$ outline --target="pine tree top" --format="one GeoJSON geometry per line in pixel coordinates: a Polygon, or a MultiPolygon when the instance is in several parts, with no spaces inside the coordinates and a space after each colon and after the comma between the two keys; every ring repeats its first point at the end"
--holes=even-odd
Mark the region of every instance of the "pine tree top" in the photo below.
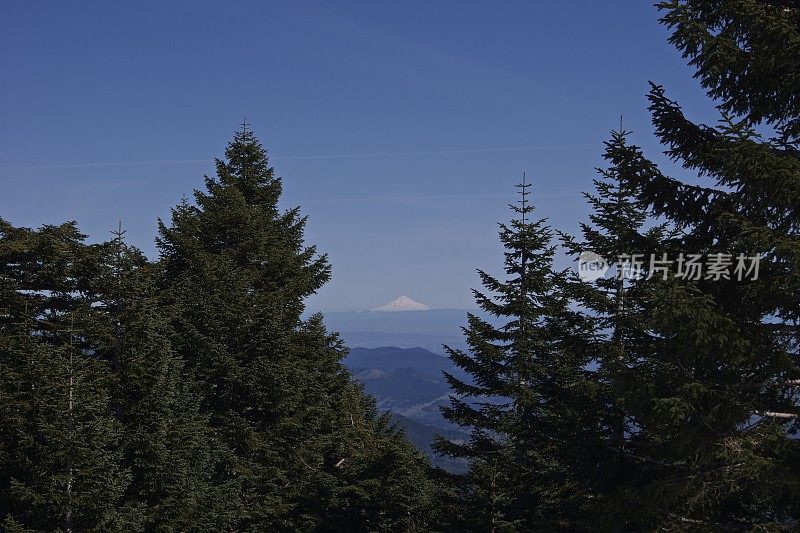
{"type": "Polygon", "coordinates": [[[266,150],[245,121],[242,125],[241,129],[235,132],[233,139],[229,142],[225,151],[225,160],[216,159],[216,169],[220,184],[224,186],[234,186],[240,190],[249,203],[274,205],[280,197],[282,190],[281,180],[275,176],[273,167],[269,166],[269,158],[266,150]]]}

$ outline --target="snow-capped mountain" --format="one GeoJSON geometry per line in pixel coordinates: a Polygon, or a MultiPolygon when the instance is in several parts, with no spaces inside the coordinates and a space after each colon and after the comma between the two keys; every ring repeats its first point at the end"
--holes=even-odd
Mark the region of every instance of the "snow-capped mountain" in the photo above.
{"type": "Polygon", "coordinates": [[[382,306],[376,307],[371,311],[386,312],[413,311],[425,311],[430,310],[430,307],[414,300],[406,296],[400,296],[400,297],[382,306]]]}

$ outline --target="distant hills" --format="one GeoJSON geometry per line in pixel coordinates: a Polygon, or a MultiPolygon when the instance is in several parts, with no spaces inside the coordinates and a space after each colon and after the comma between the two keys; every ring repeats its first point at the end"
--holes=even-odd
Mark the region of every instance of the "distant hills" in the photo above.
{"type": "Polygon", "coordinates": [[[408,437],[439,466],[451,471],[464,471],[465,463],[436,456],[432,453],[431,444],[436,433],[455,440],[467,438],[461,429],[445,422],[439,408],[448,403],[449,387],[441,372],[446,371],[462,379],[468,379],[445,355],[444,344],[456,349],[466,349],[462,328],[467,322],[467,313],[473,313],[492,322],[490,318],[475,310],[437,309],[413,309],[418,302],[402,297],[373,311],[337,312],[325,314],[325,323],[329,330],[338,332],[351,350],[344,363],[368,393],[375,397],[379,410],[391,412],[394,421],[405,430],[408,437]]]}
{"type": "Polygon", "coordinates": [[[394,421],[405,430],[408,437],[438,465],[451,471],[461,471],[464,467],[463,463],[435,456],[430,447],[437,433],[450,439],[459,440],[466,436],[461,430],[445,421],[440,412],[440,407],[449,403],[448,397],[450,390],[442,372],[447,371],[460,377],[464,374],[445,357],[422,348],[381,347],[372,349],[364,348],[353,348],[344,363],[351,371],[356,379],[363,384],[365,391],[375,397],[379,410],[392,412],[394,421]]]}
{"type": "Polygon", "coordinates": [[[454,365],[448,358],[419,347],[410,348],[388,347],[381,347],[373,349],[357,348],[351,349],[350,353],[344,362],[349,368],[365,368],[381,370],[413,369],[423,373],[437,376],[437,378],[441,376],[442,371],[455,371],[454,365]]]}
{"type": "Polygon", "coordinates": [[[365,311],[325,313],[325,322],[329,330],[339,332],[349,347],[376,348],[390,346],[405,348],[421,347],[437,354],[444,354],[443,344],[456,348],[461,348],[465,346],[461,328],[467,321],[468,310],[442,309],[395,312],[365,311]]]}

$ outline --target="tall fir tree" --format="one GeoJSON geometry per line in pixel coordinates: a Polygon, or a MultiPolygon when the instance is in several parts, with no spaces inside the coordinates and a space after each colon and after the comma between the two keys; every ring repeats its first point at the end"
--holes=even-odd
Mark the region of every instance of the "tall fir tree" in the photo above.
{"type": "Polygon", "coordinates": [[[553,269],[554,248],[551,231],[544,220],[531,220],[533,206],[528,202],[529,186],[524,180],[520,187],[521,203],[511,206],[516,216],[509,225],[500,224],[500,238],[505,248],[505,281],[479,270],[481,280],[488,293],[473,290],[478,306],[494,318],[490,321],[471,314],[464,332],[470,352],[447,348],[451,360],[472,378],[468,381],[446,374],[454,393],[449,407],[443,408],[444,417],[470,431],[470,438],[463,443],[438,440],[437,447],[442,454],[467,459],[470,471],[457,482],[466,520],[457,526],[471,530],[518,531],[576,528],[592,495],[593,473],[599,451],[600,433],[594,398],[595,392],[587,366],[589,359],[589,329],[583,317],[571,309],[566,274],[553,269]]]}
{"type": "Polygon", "coordinates": [[[692,280],[677,275],[680,263],[652,296],[650,323],[655,349],[639,366],[642,382],[640,400],[633,405],[639,424],[630,446],[650,466],[643,481],[641,503],[649,512],[643,523],[675,528],[740,529],[787,527],[800,517],[798,477],[800,449],[790,434],[798,430],[798,272],[800,245],[797,207],[800,203],[800,158],[798,154],[797,47],[800,40],[800,13],[795,2],[676,0],[658,4],[665,14],[662,20],[673,32],[671,40],[696,69],[696,76],[723,113],[718,127],[692,123],[661,86],[651,87],[650,106],[657,134],[673,160],[700,175],[697,181],[683,182],[666,176],[638,150],[626,176],[650,211],[681,232],[668,246],[674,257],[681,252],[731,258],[730,274],[692,280]],[[738,279],[735,269],[737,256],[763,254],[758,279],[738,279]]]}
{"type": "Polygon", "coordinates": [[[121,224],[114,239],[99,246],[101,267],[91,281],[94,317],[90,336],[97,356],[106,360],[115,371],[111,389],[115,414],[124,429],[121,444],[121,464],[132,476],[124,497],[143,530],[195,531],[218,529],[225,524],[231,509],[224,497],[224,487],[215,487],[210,479],[217,460],[207,419],[200,411],[200,399],[196,383],[186,374],[183,362],[173,349],[167,311],[161,308],[156,285],[160,277],[158,268],[147,260],[139,250],[126,244],[121,224]]]}
{"type": "Polygon", "coordinates": [[[225,498],[235,509],[226,527],[238,529],[279,530],[340,529],[360,530],[410,528],[424,519],[425,464],[384,421],[376,418],[371,404],[340,362],[346,351],[336,336],[326,332],[320,316],[303,319],[304,301],[331,277],[326,256],[318,256],[313,246],[305,246],[303,236],[306,221],[297,208],[282,212],[278,205],[283,185],[270,166],[265,150],[245,124],[227,147],[225,160],[216,161],[217,178],[205,178],[205,191],[195,191],[195,204],[185,201],[173,210],[171,225],[160,223],[160,240],[163,299],[172,310],[172,322],[175,332],[173,346],[200,385],[202,411],[208,415],[222,459],[212,478],[215,484],[227,488],[225,498]],[[396,457],[391,472],[383,462],[390,456],[396,457]]]}
{"type": "Polygon", "coordinates": [[[10,531],[123,531],[135,526],[122,498],[130,479],[129,473],[119,465],[121,426],[113,415],[109,387],[112,376],[108,365],[96,356],[88,341],[87,324],[92,313],[90,300],[86,297],[87,281],[97,269],[97,249],[84,244],[84,237],[73,224],[46,226],[37,231],[14,227],[0,219],[0,277],[4,295],[0,337],[0,388],[2,392],[0,427],[2,434],[0,506],[3,510],[4,528],[10,531]]]}
{"type": "Polygon", "coordinates": [[[612,531],[637,526],[640,516],[649,512],[641,508],[639,494],[647,466],[635,452],[632,444],[641,428],[634,406],[641,403],[640,396],[648,394],[647,374],[641,372],[643,362],[653,355],[654,343],[651,332],[652,294],[658,291],[657,279],[648,279],[648,257],[662,254],[670,235],[665,224],[653,224],[648,216],[647,205],[638,198],[639,191],[628,174],[636,171],[640,155],[635,147],[628,144],[629,134],[621,128],[612,132],[610,140],[606,141],[604,157],[610,166],[598,170],[600,177],[594,180],[595,194],[583,193],[591,209],[588,223],[581,223],[581,240],[562,233],[562,240],[568,253],[579,261],[584,253],[593,253],[606,261],[609,272],[595,280],[581,279],[576,275],[571,280],[571,291],[593,329],[591,355],[598,403],[601,409],[602,444],[607,453],[597,465],[599,482],[586,518],[592,529],[612,531]],[[633,267],[633,260],[642,261],[643,269],[638,276],[633,267]]]}

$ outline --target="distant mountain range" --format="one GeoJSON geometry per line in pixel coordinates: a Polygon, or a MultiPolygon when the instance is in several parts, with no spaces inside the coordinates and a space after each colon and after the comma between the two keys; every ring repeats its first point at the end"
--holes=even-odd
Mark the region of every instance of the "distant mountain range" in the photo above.
{"type": "Polygon", "coordinates": [[[446,371],[459,378],[467,380],[467,376],[445,356],[444,345],[457,349],[466,349],[462,328],[467,322],[468,312],[492,322],[491,318],[476,310],[434,309],[413,309],[418,306],[427,307],[405,296],[372,311],[338,312],[325,314],[325,323],[329,330],[338,332],[352,351],[344,362],[368,393],[375,397],[379,409],[391,413],[394,421],[404,429],[410,440],[431,457],[434,464],[451,471],[464,471],[465,463],[434,455],[430,447],[436,433],[454,440],[466,439],[466,434],[459,428],[448,423],[441,415],[440,407],[448,404],[449,387],[441,372],[446,371]]]}
{"type": "Polygon", "coordinates": [[[329,330],[339,332],[348,346],[355,347],[377,348],[387,346],[406,348],[421,347],[438,354],[444,354],[443,344],[456,348],[465,348],[461,327],[467,324],[467,313],[475,311],[448,309],[431,309],[429,310],[409,310],[401,312],[362,311],[325,313],[325,322],[329,330]]]}
{"type": "Polygon", "coordinates": [[[435,376],[440,379],[443,371],[455,372],[456,369],[451,361],[446,357],[418,347],[411,348],[383,347],[372,349],[358,347],[352,349],[344,361],[349,368],[357,369],[372,369],[386,371],[401,369],[415,370],[421,373],[435,376]]]}
{"type": "Polygon", "coordinates": [[[374,349],[354,348],[344,362],[356,379],[363,384],[365,391],[375,397],[379,410],[391,412],[395,422],[404,429],[408,437],[439,466],[452,471],[461,471],[465,468],[462,462],[436,456],[432,453],[431,446],[436,433],[452,440],[463,440],[466,436],[459,428],[448,423],[441,415],[440,407],[449,403],[448,397],[450,389],[441,372],[445,371],[462,378],[464,374],[445,357],[422,348],[379,347],[374,349]]]}

